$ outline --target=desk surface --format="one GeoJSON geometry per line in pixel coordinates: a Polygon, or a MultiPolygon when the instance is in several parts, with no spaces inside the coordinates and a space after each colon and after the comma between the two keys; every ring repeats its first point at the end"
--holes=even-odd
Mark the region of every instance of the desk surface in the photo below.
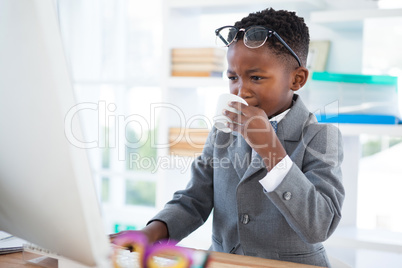
{"type": "MultiPolygon", "coordinates": [[[[245,256],[223,253],[213,252],[211,255],[211,260],[209,264],[208,263],[208,268],[274,268],[314,268],[318,268],[315,266],[306,265],[267,259],[245,256]]],[[[38,268],[38,266],[31,264],[25,262],[22,258],[22,253],[14,253],[12,254],[0,255],[0,268],[38,268]]]]}

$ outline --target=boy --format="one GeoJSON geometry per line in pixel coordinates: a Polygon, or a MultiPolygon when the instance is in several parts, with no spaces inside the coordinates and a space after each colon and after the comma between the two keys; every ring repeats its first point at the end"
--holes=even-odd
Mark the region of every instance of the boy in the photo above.
{"type": "Polygon", "coordinates": [[[344,198],[344,189],[341,182],[341,166],[342,156],[341,136],[336,127],[317,123],[316,117],[306,109],[299,96],[294,93],[306,83],[309,71],[305,68],[308,50],[309,34],[303,19],[296,16],[294,12],[267,9],[260,12],[252,13],[231,27],[223,27],[216,30],[217,38],[227,46],[228,74],[231,93],[242,97],[249,104],[231,103],[232,107],[240,111],[240,115],[224,110],[224,114],[234,121],[228,125],[234,132],[226,133],[212,129],[202,155],[192,164],[192,178],[185,190],[177,191],[172,199],[142,231],[153,242],[165,238],[181,240],[204,223],[213,209],[213,229],[211,250],[262,257],[321,266],[329,266],[329,262],[322,244],[333,232],[341,219],[341,208],[344,198]]]}

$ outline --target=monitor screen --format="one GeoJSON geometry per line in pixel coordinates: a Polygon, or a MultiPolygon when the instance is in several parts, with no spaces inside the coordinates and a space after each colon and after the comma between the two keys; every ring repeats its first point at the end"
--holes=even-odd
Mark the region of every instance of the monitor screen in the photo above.
{"type": "Polygon", "coordinates": [[[89,266],[101,266],[108,259],[110,248],[101,217],[93,180],[85,148],[79,148],[69,141],[69,136],[74,135],[75,140],[82,140],[78,115],[74,109],[76,105],[69,71],[63,48],[54,0],[0,0],[0,187],[0,229],[67,258],[89,266]]]}

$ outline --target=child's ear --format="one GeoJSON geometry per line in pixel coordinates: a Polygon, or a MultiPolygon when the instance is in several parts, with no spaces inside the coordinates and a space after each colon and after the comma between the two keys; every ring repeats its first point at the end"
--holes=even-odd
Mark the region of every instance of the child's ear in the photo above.
{"type": "Polygon", "coordinates": [[[303,87],[306,83],[308,79],[309,72],[307,68],[303,67],[298,67],[297,69],[293,71],[292,76],[291,90],[296,91],[303,87]]]}

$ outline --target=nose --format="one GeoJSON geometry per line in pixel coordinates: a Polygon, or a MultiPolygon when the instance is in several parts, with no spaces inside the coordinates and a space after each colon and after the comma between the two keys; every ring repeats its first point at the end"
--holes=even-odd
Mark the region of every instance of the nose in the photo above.
{"type": "Polygon", "coordinates": [[[250,97],[251,96],[251,92],[249,86],[250,85],[248,85],[242,81],[241,80],[238,84],[237,95],[242,98],[245,99],[250,97]]]}

